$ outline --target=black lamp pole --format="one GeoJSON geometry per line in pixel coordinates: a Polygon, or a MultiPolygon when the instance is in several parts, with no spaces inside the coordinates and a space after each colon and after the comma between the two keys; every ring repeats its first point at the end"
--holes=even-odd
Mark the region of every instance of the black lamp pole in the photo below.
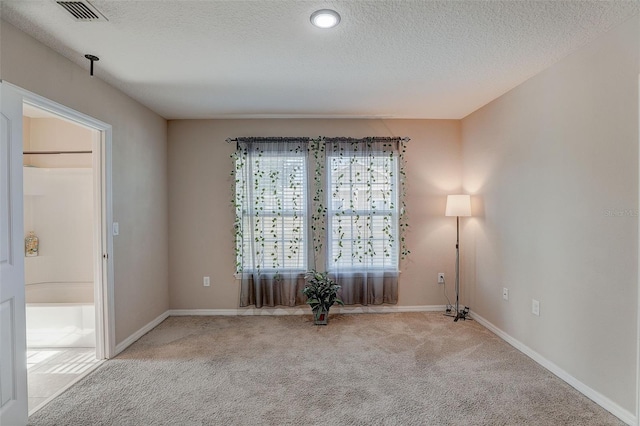
{"type": "Polygon", "coordinates": [[[454,321],[455,322],[462,318],[465,319],[465,314],[461,313],[459,306],[459,216],[456,216],[456,229],[457,233],[456,236],[456,259],[455,270],[456,274],[455,283],[456,298],[456,302],[455,306],[456,314],[454,321]]]}
{"type": "MultiPolygon", "coordinates": [[[[448,195],[445,211],[445,216],[456,216],[456,256],[455,271],[456,275],[455,280],[455,288],[456,296],[455,309],[455,317],[454,322],[460,319],[466,320],[469,312],[469,308],[465,306],[464,309],[460,309],[460,269],[459,265],[460,261],[459,256],[459,249],[460,233],[459,229],[460,221],[460,216],[471,216],[470,200],[470,196],[462,194],[460,195],[448,195]]],[[[450,316],[454,316],[454,315],[450,315],[450,305],[448,305],[446,315],[450,316]]]]}

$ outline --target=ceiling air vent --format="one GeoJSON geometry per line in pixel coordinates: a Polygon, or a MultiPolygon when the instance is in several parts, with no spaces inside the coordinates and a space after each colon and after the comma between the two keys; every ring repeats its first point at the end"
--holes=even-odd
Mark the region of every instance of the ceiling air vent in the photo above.
{"type": "Polygon", "coordinates": [[[94,6],[87,0],[82,0],[78,1],[56,1],[57,4],[61,6],[72,15],[75,20],[84,22],[99,21],[107,21],[106,17],[94,6]]]}

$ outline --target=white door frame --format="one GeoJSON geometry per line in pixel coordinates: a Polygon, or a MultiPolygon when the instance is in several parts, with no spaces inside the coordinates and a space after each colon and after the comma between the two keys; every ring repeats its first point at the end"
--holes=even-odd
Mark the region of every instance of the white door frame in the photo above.
{"type": "Polygon", "coordinates": [[[115,346],[114,282],[113,251],[113,235],[111,231],[112,216],[112,126],[99,120],[33,93],[8,83],[23,96],[23,102],[98,131],[98,135],[92,143],[92,151],[101,154],[93,156],[94,184],[94,211],[101,219],[95,221],[94,232],[95,239],[94,246],[95,253],[101,253],[94,262],[94,277],[96,284],[94,293],[96,310],[96,355],[98,359],[110,358],[116,355],[115,346]]]}
{"type": "Polygon", "coordinates": [[[0,423],[13,426],[27,425],[28,419],[27,374],[25,306],[23,200],[22,131],[23,119],[22,96],[6,84],[0,82],[0,246],[0,423]]]}
{"type": "MultiPolygon", "coordinates": [[[[636,410],[635,408],[636,425],[640,426],[640,269],[637,268],[638,272],[637,281],[637,298],[638,296],[636,311],[636,325],[637,329],[636,354],[636,410]]],[[[637,98],[639,110],[638,111],[637,123],[640,123],[640,73],[638,79],[638,89],[637,98]]],[[[637,267],[640,266],[640,250],[638,251],[637,267]]],[[[639,231],[638,240],[638,247],[640,247],[640,233],[639,231]]],[[[640,186],[640,169],[639,167],[638,181],[640,186]]],[[[639,152],[638,164],[640,164],[640,149],[639,152]]],[[[640,147],[640,130],[639,133],[639,138],[638,143],[640,147]]],[[[640,231],[640,217],[638,223],[640,231]]],[[[639,203],[640,201],[640,190],[639,192],[639,203]]],[[[640,202],[637,207],[640,209],[640,202]]]]}

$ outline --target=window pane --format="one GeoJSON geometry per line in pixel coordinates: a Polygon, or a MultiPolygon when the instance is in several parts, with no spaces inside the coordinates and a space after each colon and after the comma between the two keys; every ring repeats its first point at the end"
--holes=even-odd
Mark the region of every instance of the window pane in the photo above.
{"type": "Polygon", "coordinates": [[[398,261],[397,156],[381,152],[379,156],[365,155],[361,157],[349,156],[328,156],[328,167],[329,200],[328,207],[330,238],[328,253],[330,269],[372,269],[397,270],[398,261]]]}
{"type": "Polygon", "coordinates": [[[307,265],[306,242],[306,162],[303,154],[285,152],[281,154],[270,152],[249,155],[242,165],[243,170],[237,170],[236,198],[241,204],[241,215],[242,239],[237,243],[242,245],[238,249],[240,263],[243,271],[248,272],[257,269],[266,271],[305,270],[307,265]]]}

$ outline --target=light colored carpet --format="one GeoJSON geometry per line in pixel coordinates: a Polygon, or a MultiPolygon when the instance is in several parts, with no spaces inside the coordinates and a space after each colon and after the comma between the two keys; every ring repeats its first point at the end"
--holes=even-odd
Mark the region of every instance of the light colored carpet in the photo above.
{"type": "Polygon", "coordinates": [[[331,314],[328,326],[312,326],[311,316],[179,317],[169,318],[117,357],[109,361],[30,418],[29,424],[34,426],[55,425],[406,425],[617,425],[624,424],[562,381],[473,321],[454,323],[451,318],[435,313],[395,313],[391,314],[331,314]]]}

